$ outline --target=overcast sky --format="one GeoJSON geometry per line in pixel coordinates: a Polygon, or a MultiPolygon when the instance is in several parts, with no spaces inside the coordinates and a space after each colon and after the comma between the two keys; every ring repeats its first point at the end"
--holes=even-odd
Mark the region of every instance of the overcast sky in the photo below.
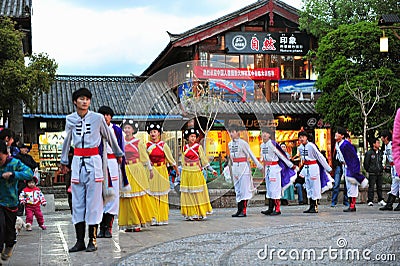
{"type": "MultiPolygon", "coordinates": [[[[203,0],[199,1],[177,0],[37,0],[33,2],[32,25],[32,31],[33,53],[45,52],[59,64],[57,74],[76,75],[139,75],[148,67],[167,45],[170,40],[166,31],[173,33],[180,33],[225,15],[255,2],[255,0],[203,0]]],[[[301,8],[301,0],[283,1],[297,8],[301,8]]]]}

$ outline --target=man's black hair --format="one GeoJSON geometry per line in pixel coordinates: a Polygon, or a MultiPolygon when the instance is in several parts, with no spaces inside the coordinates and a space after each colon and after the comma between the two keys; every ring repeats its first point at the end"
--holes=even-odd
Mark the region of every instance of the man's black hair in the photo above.
{"type": "Polygon", "coordinates": [[[387,137],[390,142],[392,139],[392,135],[390,131],[386,129],[384,130],[382,130],[380,134],[381,137],[387,137]]]}
{"type": "Polygon", "coordinates": [[[84,96],[85,96],[90,99],[92,98],[92,94],[89,89],[82,87],[84,88],[81,88],[73,92],[72,97],[73,101],[76,101],[79,97],[84,96]]]}
{"type": "Polygon", "coordinates": [[[15,135],[14,131],[10,130],[12,129],[7,128],[3,129],[0,133],[0,138],[1,140],[5,140],[6,137],[13,138],[15,141],[15,135]]]}
{"type": "Polygon", "coordinates": [[[108,106],[102,106],[98,109],[98,113],[105,115],[110,115],[112,118],[114,115],[114,111],[108,106]]]}
{"type": "Polygon", "coordinates": [[[0,153],[4,154],[8,154],[8,151],[6,143],[4,140],[0,139],[0,153]]]}

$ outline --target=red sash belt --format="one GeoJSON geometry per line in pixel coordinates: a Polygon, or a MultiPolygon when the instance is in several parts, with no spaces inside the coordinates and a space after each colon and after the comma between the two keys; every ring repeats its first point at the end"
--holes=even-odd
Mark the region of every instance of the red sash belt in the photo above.
{"type": "Polygon", "coordinates": [[[310,165],[317,164],[317,161],[315,160],[310,160],[308,161],[304,161],[304,165],[310,165]]]}
{"type": "Polygon", "coordinates": [[[185,166],[199,166],[200,164],[200,162],[198,161],[192,161],[190,162],[185,162],[185,166]]]}
{"type": "Polygon", "coordinates": [[[139,162],[139,159],[137,158],[133,159],[126,159],[126,164],[134,164],[139,162]]]}
{"type": "Polygon", "coordinates": [[[268,166],[277,165],[278,165],[278,161],[264,161],[264,165],[268,166]]]}
{"type": "Polygon", "coordinates": [[[116,158],[115,154],[107,154],[107,158],[110,159],[115,159],[116,158]]]}
{"type": "Polygon", "coordinates": [[[247,162],[247,158],[245,157],[240,157],[236,158],[233,158],[233,162],[247,162]]]}
{"type": "Polygon", "coordinates": [[[99,154],[98,147],[95,147],[91,148],[75,148],[74,151],[74,155],[79,156],[85,156],[85,157],[98,155],[99,154]]]}
{"type": "Polygon", "coordinates": [[[153,163],[153,166],[160,166],[165,165],[165,162],[157,162],[153,163]]]}
{"type": "Polygon", "coordinates": [[[394,166],[394,162],[390,162],[390,166],[394,166]]]}

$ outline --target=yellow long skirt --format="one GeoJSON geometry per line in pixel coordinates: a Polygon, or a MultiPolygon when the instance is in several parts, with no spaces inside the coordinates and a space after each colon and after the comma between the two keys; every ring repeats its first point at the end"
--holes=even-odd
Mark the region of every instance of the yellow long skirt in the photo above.
{"type": "Polygon", "coordinates": [[[181,214],[187,219],[203,219],[207,217],[207,214],[212,214],[212,208],[210,202],[208,190],[203,174],[200,170],[194,171],[189,171],[184,169],[182,170],[180,187],[181,193],[181,214]]]}
{"type": "Polygon", "coordinates": [[[148,175],[142,163],[128,164],[125,167],[128,180],[132,190],[128,192],[120,192],[120,205],[118,223],[121,229],[132,229],[150,224],[155,215],[155,208],[152,200],[149,194],[149,182],[148,175]]]}
{"type": "Polygon", "coordinates": [[[153,166],[153,171],[154,175],[152,179],[150,179],[150,193],[153,203],[155,207],[155,219],[152,224],[155,225],[163,225],[168,224],[169,209],[168,194],[170,187],[169,178],[167,168],[164,164],[163,166],[153,166]]]}

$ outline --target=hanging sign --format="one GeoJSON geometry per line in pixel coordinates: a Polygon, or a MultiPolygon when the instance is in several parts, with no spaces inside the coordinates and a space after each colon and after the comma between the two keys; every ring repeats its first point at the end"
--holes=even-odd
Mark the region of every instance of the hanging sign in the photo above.
{"type": "Polygon", "coordinates": [[[300,33],[282,33],[248,32],[229,32],[225,34],[225,40],[227,53],[256,54],[274,54],[305,55],[309,50],[310,37],[306,34],[300,33]]]}

